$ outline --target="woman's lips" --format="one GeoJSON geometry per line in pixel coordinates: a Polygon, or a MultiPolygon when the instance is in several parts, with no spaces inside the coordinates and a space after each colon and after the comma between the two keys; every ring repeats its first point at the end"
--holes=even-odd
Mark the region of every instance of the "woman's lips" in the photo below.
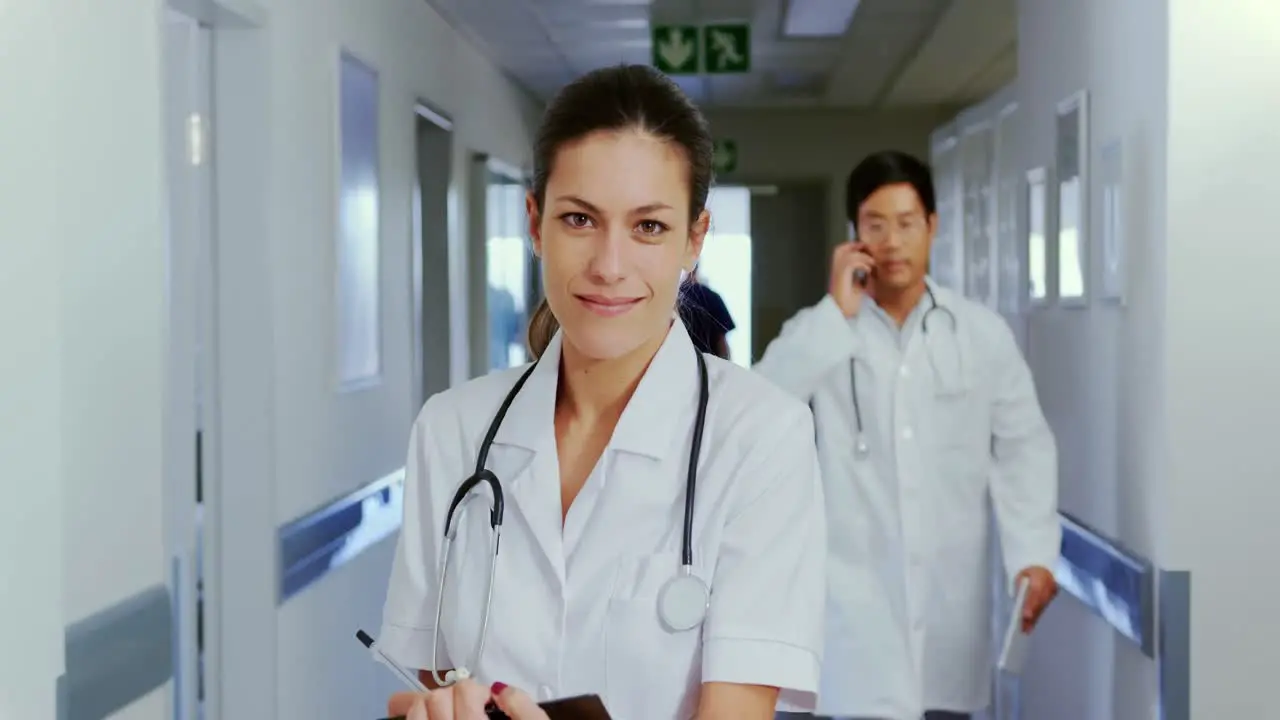
{"type": "Polygon", "coordinates": [[[592,312],[605,317],[613,317],[625,314],[641,302],[644,298],[617,298],[594,295],[575,295],[576,299],[592,312]]]}

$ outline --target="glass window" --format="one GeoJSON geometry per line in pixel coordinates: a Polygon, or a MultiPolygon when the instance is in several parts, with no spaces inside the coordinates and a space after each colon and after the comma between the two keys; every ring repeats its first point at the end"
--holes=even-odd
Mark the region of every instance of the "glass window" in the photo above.
{"type": "Polygon", "coordinates": [[[531,265],[531,250],[526,238],[525,191],[519,181],[497,174],[492,174],[488,185],[487,210],[486,276],[489,337],[489,368],[495,370],[521,365],[528,361],[524,340],[529,312],[531,265]]]}
{"type": "Polygon", "coordinates": [[[713,189],[708,200],[708,208],[712,216],[711,231],[706,238],[697,269],[698,280],[720,295],[734,323],[734,329],[727,334],[730,361],[745,366],[751,366],[752,330],[752,269],[751,202],[750,189],[743,187],[722,186],[713,189]]]}

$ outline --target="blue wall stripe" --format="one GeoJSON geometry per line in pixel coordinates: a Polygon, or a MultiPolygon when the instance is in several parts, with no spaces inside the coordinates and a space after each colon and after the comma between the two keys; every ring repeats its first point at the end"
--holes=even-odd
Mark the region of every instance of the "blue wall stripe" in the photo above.
{"type": "Polygon", "coordinates": [[[332,571],[398,530],[402,521],[404,469],[401,468],[348,494],[278,528],[279,579],[278,602],[282,603],[332,571]]]}
{"type": "Polygon", "coordinates": [[[1154,566],[1151,562],[1091,528],[1080,520],[1066,513],[1061,513],[1062,547],[1055,575],[1062,590],[1073,596],[1127,639],[1134,643],[1149,657],[1155,658],[1154,566]]]}

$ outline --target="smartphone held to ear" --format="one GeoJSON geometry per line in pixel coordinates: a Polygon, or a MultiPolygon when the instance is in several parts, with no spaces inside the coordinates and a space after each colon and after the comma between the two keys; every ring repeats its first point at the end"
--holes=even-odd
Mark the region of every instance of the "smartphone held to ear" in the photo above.
{"type": "Polygon", "coordinates": [[[870,278],[870,272],[864,269],[854,270],[853,277],[855,283],[864,288],[868,285],[870,278]]]}

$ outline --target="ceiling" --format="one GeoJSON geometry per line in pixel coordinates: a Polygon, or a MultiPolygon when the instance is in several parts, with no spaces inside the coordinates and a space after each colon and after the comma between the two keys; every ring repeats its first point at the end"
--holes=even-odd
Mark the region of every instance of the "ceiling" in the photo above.
{"type": "Polygon", "coordinates": [[[751,71],[740,75],[675,76],[677,81],[701,105],[721,107],[878,107],[964,104],[980,100],[1010,82],[1016,74],[1016,0],[426,0],[522,86],[544,100],[573,78],[594,68],[617,63],[651,63],[651,25],[750,22],[751,34],[751,71]],[[802,10],[827,13],[837,6],[857,7],[843,36],[792,38],[782,33],[791,4],[802,10]]]}

